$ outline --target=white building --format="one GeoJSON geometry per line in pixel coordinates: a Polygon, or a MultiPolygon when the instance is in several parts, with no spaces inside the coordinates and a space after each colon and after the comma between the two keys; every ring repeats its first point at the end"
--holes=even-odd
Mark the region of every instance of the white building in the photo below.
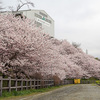
{"type": "MultiPolygon", "coordinates": [[[[22,10],[17,12],[18,13],[20,13],[30,19],[35,20],[35,25],[36,23],[37,27],[42,27],[44,32],[47,34],[48,34],[52,37],[54,37],[54,20],[43,10],[22,10]]],[[[10,12],[8,12],[8,13],[12,13],[10,12]]],[[[3,13],[5,13],[4,11],[3,13]]],[[[6,12],[6,13],[7,13],[7,12],[6,12]]]]}

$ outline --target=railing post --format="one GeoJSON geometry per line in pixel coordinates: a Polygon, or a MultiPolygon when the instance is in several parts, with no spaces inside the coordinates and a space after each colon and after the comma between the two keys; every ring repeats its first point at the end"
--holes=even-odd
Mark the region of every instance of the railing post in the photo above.
{"type": "Polygon", "coordinates": [[[54,80],[50,80],[52,81],[52,86],[54,86],[54,80]]]}
{"type": "Polygon", "coordinates": [[[21,90],[23,90],[23,78],[21,81],[21,90]]]}
{"type": "Polygon", "coordinates": [[[32,80],[30,78],[30,89],[32,89],[32,80]]]}
{"type": "Polygon", "coordinates": [[[35,88],[36,85],[35,84],[36,80],[34,78],[34,90],[35,88]]]}
{"type": "Polygon", "coordinates": [[[42,88],[44,88],[45,83],[44,85],[44,79],[42,80],[43,84],[42,88]]]}
{"type": "Polygon", "coordinates": [[[11,78],[9,76],[8,80],[9,78],[9,92],[11,92],[11,78]]]}
{"type": "Polygon", "coordinates": [[[16,92],[17,90],[17,78],[15,82],[16,92]]]}
{"type": "Polygon", "coordinates": [[[2,96],[2,87],[3,83],[2,76],[0,76],[0,96],[2,96]]]}
{"type": "Polygon", "coordinates": [[[26,91],[28,88],[28,80],[26,80],[26,91]]]}
{"type": "Polygon", "coordinates": [[[43,79],[39,81],[41,81],[41,88],[45,87],[44,86],[44,80],[43,79]]]}

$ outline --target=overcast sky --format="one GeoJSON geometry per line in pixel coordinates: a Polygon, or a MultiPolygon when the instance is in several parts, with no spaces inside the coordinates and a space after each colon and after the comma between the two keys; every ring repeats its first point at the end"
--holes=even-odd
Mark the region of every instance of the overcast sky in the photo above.
{"type": "MultiPolygon", "coordinates": [[[[74,42],[82,44],[81,45],[81,47],[85,53],[86,49],[88,50],[88,54],[89,54],[95,57],[99,57],[100,58],[100,24],[100,0],[31,0],[34,3],[35,7],[31,9],[37,9],[44,10],[54,19],[55,23],[55,38],[60,39],[67,39],[70,43],[74,42]]],[[[14,6],[14,8],[17,4],[17,0],[2,0],[4,8],[5,7],[10,6],[14,6]]],[[[24,9],[28,8],[26,7],[22,8],[24,9]]]]}

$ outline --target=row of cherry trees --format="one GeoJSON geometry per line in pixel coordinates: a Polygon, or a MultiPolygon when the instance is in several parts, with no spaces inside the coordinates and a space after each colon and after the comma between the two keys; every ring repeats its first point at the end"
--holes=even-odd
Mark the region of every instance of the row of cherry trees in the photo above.
{"type": "Polygon", "coordinates": [[[68,42],[65,40],[63,40],[61,41],[51,37],[48,35],[42,32],[42,29],[36,27],[33,21],[24,18],[22,19],[19,17],[15,18],[15,16],[13,15],[2,15],[1,13],[0,18],[0,71],[5,77],[5,75],[15,78],[13,77],[22,78],[33,78],[37,76],[37,72],[39,75],[40,73],[42,78],[49,77],[51,77],[55,75],[59,77],[60,79],[69,78],[81,78],[86,77],[84,78],[95,77],[100,78],[100,61],[95,60],[94,57],[88,55],[82,52],[82,50],[78,48],[76,48],[68,42]]]}

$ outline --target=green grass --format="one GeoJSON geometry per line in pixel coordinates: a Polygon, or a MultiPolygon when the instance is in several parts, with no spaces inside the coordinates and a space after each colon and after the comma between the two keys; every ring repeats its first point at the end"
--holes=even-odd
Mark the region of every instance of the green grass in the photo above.
{"type": "MultiPolygon", "coordinates": [[[[48,87],[48,88],[41,88],[41,89],[29,89],[29,90],[22,90],[22,91],[12,91],[12,92],[8,92],[6,91],[2,93],[2,96],[0,97],[0,100],[8,100],[9,99],[10,100],[9,97],[16,97],[16,96],[25,96],[25,95],[30,95],[31,93],[32,95],[38,94],[39,93],[47,92],[59,88],[66,86],[65,84],[64,86],[53,86],[53,87],[48,87]],[[7,98],[8,98],[8,99],[7,98]]],[[[69,85],[67,85],[68,87],[69,85]]]]}
{"type": "Polygon", "coordinates": [[[87,81],[94,80],[99,80],[96,78],[92,77],[88,79],[80,79],[83,80],[89,80],[87,81]]]}
{"type": "Polygon", "coordinates": [[[100,80],[98,80],[97,79],[96,84],[100,84],[100,80]]]}

